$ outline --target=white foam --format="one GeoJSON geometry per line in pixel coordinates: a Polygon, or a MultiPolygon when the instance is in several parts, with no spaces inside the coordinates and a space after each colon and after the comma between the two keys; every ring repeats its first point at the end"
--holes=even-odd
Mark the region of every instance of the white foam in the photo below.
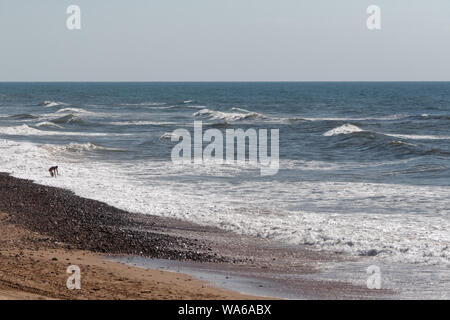
{"type": "Polygon", "coordinates": [[[446,136],[428,135],[415,135],[399,134],[385,133],[381,133],[385,135],[403,139],[420,140],[449,140],[450,138],[450,136],[446,136]]]}
{"type": "Polygon", "coordinates": [[[80,108],[63,108],[56,111],[58,113],[77,113],[88,114],[92,114],[95,112],[88,111],[84,109],[80,108]]]}
{"type": "Polygon", "coordinates": [[[249,110],[237,107],[234,107],[230,110],[235,111],[246,113],[250,113],[253,111],[249,111],[249,110]]]}
{"type": "MultiPolygon", "coordinates": [[[[203,109],[193,114],[194,117],[205,116],[212,120],[223,120],[231,122],[236,121],[242,120],[263,119],[267,119],[267,117],[259,113],[248,111],[240,108],[241,112],[227,112],[217,111],[209,109],[203,109]]],[[[239,111],[235,108],[234,109],[235,111],[239,111]]]]}
{"type": "MultiPolygon", "coordinates": [[[[419,140],[449,140],[450,136],[425,135],[416,135],[404,134],[386,133],[373,131],[373,133],[402,139],[419,140]]],[[[344,134],[349,134],[357,132],[361,132],[366,131],[354,125],[350,124],[345,124],[341,126],[328,131],[323,134],[323,136],[334,136],[344,134]]]]}
{"type": "Polygon", "coordinates": [[[100,146],[93,143],[87,142],[89,143],[82,143],[84,144],[76,143],[71,143],[67,145],[45,145],[41,147],[45,149],[52,153],[69,152],[74,152],[78,153],[88,151],[126,151],[126,150],[115,148],[109,148],[100,146]]]}
{"type": "Polygon", "coordinates": [[[348,134],[356,132],[360,132],[364,131],[360,128],[354,125],[350,124],[345,124],[341,126],[328,131],[323,134],[323,136],[334,136],[344,134],[348,134]]]}
{"type": "Polygon", "coordinates": [[[43,104],[44,107],[55,107],[67,105],[66,103],[55,101],[44,101],[43,104]]]}
{"type": "MultiPolygon", "coordinates": [[[[17,143],[6,140],[0,142],[2,171],[10,172],[15,176],[34,180],[39,183],[70,189],[80,196],[96,199],[128,211],[178,218],[206,225],[213,225],[227,230],[281,241],[295,245],[308,245],[311,249],[347,252],[354,255],[366,254],[370,250],[376,250],[379,258],[394,261],[450,265],[450,198],[450,186],[422,186],[353,182],[331,182],[297,181],[283,182],[245,179],[238,183],[217,179],[199,180],[194,178],[208,173],[218,176],[236,176],[248,170],[243,166],[220,165],[213,162],[206,165],[175,165],[168,161],[147,161],[116,164],[71,157],[63,154],[100,150],[104,148],[91,144],[72,144],[64,146],[39,145],[28,143],[17,143]],[[48,166],[59,164],[61,176],[53,180],[48,174],[48,166]],[[194,177],[186,182],[178,177],[194,177]]],[[[305,166],[309,169],[330,169],[326,163],[314,162],[285,163],[281,162],[282,167],[305,166]]]]}
{"type": "Polygon", "coordinates": [[[164,133],[163,135],[161,135],[160,139],[169,139],[169,140],[173,138],[175,139],[179,139],[180,137],[177,135],[173,133],[168,132],[164,133]]]}
{"type": "Polygon", "coordinates": [[[78,132],[60,131],[40,130],[24,124],[20,126],[4,127],[0,127],[0,134],[8,135],[23,136],[32,136],[30,135],[39,136],[48,136],[52,135],[69,136],[129,136],[132,134],[120,133],[96,133],[78,132]]]}
{"type": "Polygon", "coordinates": [[[24,124],[20,126],[6,127],[0,127],[0,132],[1,134],[12,135],[25,135],[23,136],[32,135],[45,135],[47,131],[42,131],[31,127],[25,124],[24,124]]]}

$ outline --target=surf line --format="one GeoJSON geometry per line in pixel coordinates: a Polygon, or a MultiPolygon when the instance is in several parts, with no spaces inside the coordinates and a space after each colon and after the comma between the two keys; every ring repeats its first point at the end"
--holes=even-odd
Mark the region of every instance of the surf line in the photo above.
{"type": "Polygon", "coordinates": [[[192,140],[191,132],[186,129],[175,129],[171,135],[171,142],[180,142],[172,148],[171,157],[173,163],[178,164],[194,163],[195,164],[204,164],[209,161],[213,161],[220,164],[245,164],[259,167],[261,176],[277,175],[279,168],[279,129],[270,129],[270,156],[268,153],[268,146],[269,142],[267,129],[259,129],[258,131],[252,128],[246,130],[240,129],[225,129],[225,139],[221,130],[217,129],[208,129],[203,132],[203,128],[202,121],[194,121],[194,131],[192,140]],[[203,142],[210,142],[204,149],[203,142]]]}

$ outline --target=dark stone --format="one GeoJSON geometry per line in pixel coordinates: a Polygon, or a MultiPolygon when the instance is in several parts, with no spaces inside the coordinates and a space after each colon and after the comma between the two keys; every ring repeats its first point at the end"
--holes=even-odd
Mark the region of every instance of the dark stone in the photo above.
{"type": "MultiPolygon", "coordinates": [[[[51,237],[53,241],[63,242],[67,248],[76,248],[104,253],[138,255],[164,259],[181,259],[199,261],[219,262],[228,260],[208,250],[208,246],[197,239],[193,240],[168,234],[160,230],[162,225],[158,226],[159,217],[147,216],[127,212],[97,201],[76,196],[73,192],[58,188],[41,186],[31,181],[12,177],[4,173],[0,173],[0,211],[7,213],[11,216],[12,222],[23,226],[32,231],[51,237]]],[[[49,239],[44,237],[43,242],[49,239]]]]}

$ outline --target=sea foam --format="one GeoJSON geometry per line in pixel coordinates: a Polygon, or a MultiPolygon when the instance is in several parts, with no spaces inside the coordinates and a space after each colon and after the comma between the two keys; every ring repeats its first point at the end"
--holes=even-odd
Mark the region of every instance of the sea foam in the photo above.
{"type": "Polygon", "coordinates": [[[229,122],[244,120],[258,120],[267,119],[267,117],[262,114],[255,112],[251,112],[247,110],[234,108],[235,109],[231,111],[239,111],[237,112],[227,112],[211,110],[206,108],[199,111],[193,114],[194,117],[199,117],[203,116],[212,120],[223,120],[229,122]]]}
{"type": "Polygon", "coordinates": [[[354,125],[350,124],[345,124],[341,126],[328,131],[323,134],[323,136],[334,136],[344,134],[348,134],[356,132],[360,132],[364,131],[360,128],[354,125]]]}

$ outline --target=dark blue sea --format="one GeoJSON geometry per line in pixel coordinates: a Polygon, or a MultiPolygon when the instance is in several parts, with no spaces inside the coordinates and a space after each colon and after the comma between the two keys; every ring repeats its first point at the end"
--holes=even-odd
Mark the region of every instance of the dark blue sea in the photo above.
{"type": "Polygon", "coordinates": [[[130,211],[177,218],[295,245],[306,245],[312,249],[346,252],[356,256],[375,256],[391,261],[449,265],[450,256],[450,83],[379,83],[0,83],[0,170],[43,184],[67,188],[82,196],[93,198],[130,211]],[[244,163],[228,164],[213,162],[201,164],[174,164],[171,160],[171,150],[178,143],[170,140],[174,130],[183,128],[192,131],[194,122],[202,120],[204,130],[214,128],[224,132],[228,129],[279,129],[279,171],[273,176],[261,176],[258,168],[244,163]],[[55,179],[48,174],[48,167],[59,165],[60,176],[55,179]]]}

